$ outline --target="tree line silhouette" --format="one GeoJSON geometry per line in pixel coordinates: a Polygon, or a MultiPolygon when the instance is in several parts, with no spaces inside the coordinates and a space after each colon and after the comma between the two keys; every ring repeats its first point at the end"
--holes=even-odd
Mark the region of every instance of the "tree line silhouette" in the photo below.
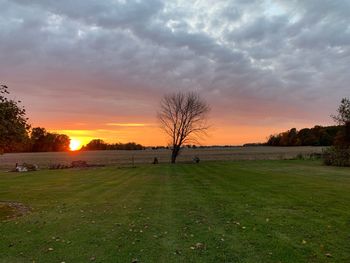
{"type": "Polygon", "coordinates": [[[81,151],[100,150],[143,150],[146,148],[140,144],[134,143],[135,142],[124,143],[126,144],[121,143],[117,143],[111,144],[107,143],[100,139],[95,139],[91,141],[86,145],[81,148],[81,151]]]}
{"type": "Polygon", "coordinates": [[[329,126],[325,127],[319,126],[315,126],[312,128],[305,128],[298,131],[295,127],[287,131],[278,134],[272,135],[268,139],[265,145],[272,146],[329,146],[334,145],[337,139],[337,135],[341,132],[342,128],[341,126],[329,126]]]}
{"type": "Polygon", "coordinates": [[[35,152],[50,152],[67,151],[69,150],[70,140],[69,136],[62,134],[53,133],[47,132],[45,128],[37,127],[38,128],[33,128],[30,135],[29,146],[28,151],[35,152]]]}

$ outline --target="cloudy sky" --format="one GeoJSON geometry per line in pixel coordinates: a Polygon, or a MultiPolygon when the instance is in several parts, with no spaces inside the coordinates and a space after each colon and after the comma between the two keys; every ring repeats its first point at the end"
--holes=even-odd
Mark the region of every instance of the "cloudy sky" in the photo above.
{"type": "Polygon", "coordinates": [[[148,145],[165,144],[166,140],[159,129],[156,119],[156,113],[160,98],[167,93],[177,91],[198,91],[212,107],[210,122],[213,128],[204,144],[235,144],[262,141],[270,134],[294,127],[300,128],[331,124],[330,114],[334,113],[342,97],[350,97],[350,1],[346,0],[251,0],[201,0],[197,1],[175,0],[164,1],[158,0],[0,0],[1,11],[0,22],[0,82],[9,86],[13,96],[22,100],[32,124],[56,131],[63,131],[76,138],[87,140],[98,137],[110,142],[123,141],[135,141],[148,145]]]}

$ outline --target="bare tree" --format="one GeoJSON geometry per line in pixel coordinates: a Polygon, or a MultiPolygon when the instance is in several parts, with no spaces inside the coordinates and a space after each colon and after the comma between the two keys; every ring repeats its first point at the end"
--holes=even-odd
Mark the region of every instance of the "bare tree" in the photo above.
{"type": "Polygon", "coordinates": [[[190,142],[196,142],[201,135],[205,135],[208,128],[207,123],[207,116],[210,110],[209,106],[205,101],[201,99],[198,93],[190,92],[186,93],[178,92],[179,93],[170,94],[163,97],[158,115],[162,128],[170,138],[170,144],[172,147],[171,163],[175,163],[176,159],[180,152],[182,144],[183,145],[190,142]]]}

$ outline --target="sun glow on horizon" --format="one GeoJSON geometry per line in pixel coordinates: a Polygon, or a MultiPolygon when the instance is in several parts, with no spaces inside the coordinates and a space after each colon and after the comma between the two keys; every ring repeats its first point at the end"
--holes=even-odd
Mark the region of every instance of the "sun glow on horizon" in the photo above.
{"type": "Polygon", "coordinates": [[[82,144],[80,140],[75,139],[71,139],[70,143],[70,147],[69,145],[71,151],[75,151],[80,149],[82,146],[82,144]]]}
{"type": "Polygon", "coordinates": [[[147,125],[143,123],[107,123],[106,125],[108,126],[112,126],[127,127],[143,127],[147,125]]]}

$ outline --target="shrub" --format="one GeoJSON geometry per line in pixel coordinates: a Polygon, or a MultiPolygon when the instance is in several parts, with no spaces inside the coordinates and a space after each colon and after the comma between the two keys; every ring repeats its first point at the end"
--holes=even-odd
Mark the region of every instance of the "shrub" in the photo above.
{"type": "Polygon", "coordinates": [[[295,158],[295,159],[300,160],[304,160],[305,158],[303,154],[302,153],[298,153],[295,158]]]}
{"type": "Polygon", "coordinates": [[[340,166],[350,166],[350,148],[342,148],[336,147],[333,147],[329,148],[323,152],[323,160],[325,165],[340,166]]]}

